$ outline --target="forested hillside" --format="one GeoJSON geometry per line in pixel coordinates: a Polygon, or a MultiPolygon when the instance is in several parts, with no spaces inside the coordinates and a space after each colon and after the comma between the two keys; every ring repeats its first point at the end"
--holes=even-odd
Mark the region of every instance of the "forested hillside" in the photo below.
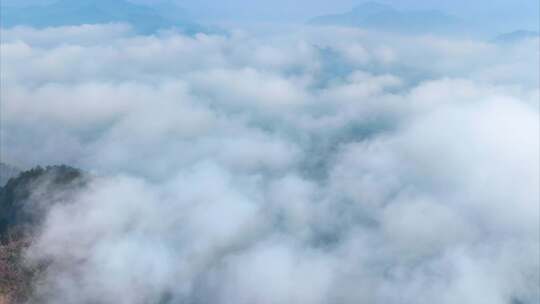
{"type": "Polygon", "coordinates": [[[17,177],[10,179],[6,185],[0,188],[0,304],[22,303],[28,299],[31,294],[39,275],[46,265],[31,265],[25,262],[24,251],[31,243],[35,235],[39,230],[48,209],[53,204],[69,203],[69,197],[86,183],[86,179],[80,170],[66,166],[51,166],[45,168],[39,167],[20,173],[17,177]]]}

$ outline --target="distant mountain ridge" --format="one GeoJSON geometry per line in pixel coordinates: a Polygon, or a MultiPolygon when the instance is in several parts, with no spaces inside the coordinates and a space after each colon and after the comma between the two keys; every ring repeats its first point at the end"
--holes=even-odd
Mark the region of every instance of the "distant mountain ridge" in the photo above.
{"type": "Polygon", "coordinates": [[[540,33],[535,31],[521,30],[516,30],[516,31],[505,33],[499,35],[493,39],[493,42],[500,43],[510,43],[517,42],[522,40],[534,38],[538,38],[540,37],[540,33]]]}
{"type": "Polygon", "coordinates": [[[442,30],[456,26],[460,23],[459,19],[438,10],[426,10],[404,11],[398,10],[388,5],[375,2],[368,2],[354,8],[350,11],[345,13],[319,16],[311,19],[307,22],[312,25],[330,25],[360,27],[371,28],[385,30],[412,31],[414,32],[419,31],[442,30]]]}
{"type": "Polygon", "coordinates": [[[148,6],[138,5],[122,0],[60,0],[52,4],[41,6],[32,6],[24,8],[19,8],[3,6],[0,11],[0,18],[2,27],[11,27],[19,25],[25,25],[38,28],[88,24],[113,23],[130,23],[136,31],[143,33],[152,33],[159,29],[170,28],[177,28],[189,34],[207,31],[204,27],[192,21],[178,8],[171,7],[154,9],[148,6]]]}

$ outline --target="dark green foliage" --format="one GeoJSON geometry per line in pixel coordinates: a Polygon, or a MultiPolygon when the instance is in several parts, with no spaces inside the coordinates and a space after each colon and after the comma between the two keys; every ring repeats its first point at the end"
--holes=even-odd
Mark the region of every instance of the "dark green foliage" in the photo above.
{"type": "Polygon", "coordinates": [[[30,244],[34,233],[39,227],[46,215],[49,208],[54,204],[69,202],[71,196],[84,186],[88,179],[80,170],[66,166],[50,166],[45,168],[39,167],[20,173],[17,177],[11,178],[4,187],[0,187],[0,304],[23,303],[27,301],[31,295],[35,284],[47,265],[42,264],[38,265],[28,265],[24,260],[24,253],[30,244]]]}
{"type": "Polygon", "coordinates": [[[21,173],[15,178],[10,179],[6,185],[0,189],[0,243],[4,243],[10,239],[19,239],[21,234],[32,232],[41,222],[51,204],[67,202],[76,189],[80,189],[86,180],[80,170],[66,166],[51,166],[46,168],[38,167],[21,173]]]}
{"type": "Polygon", "coordinates": [[[0,162],[0,187],[4,186],[10,178],[17,176],[20,172],[21,171],[17,168],[13,166],[0,162]]]}

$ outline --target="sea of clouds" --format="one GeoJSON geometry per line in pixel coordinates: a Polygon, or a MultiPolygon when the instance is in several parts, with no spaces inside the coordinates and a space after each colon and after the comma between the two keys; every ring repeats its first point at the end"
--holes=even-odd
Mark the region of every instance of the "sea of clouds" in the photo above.
{"type": "Polygon", "coordinates": [[[113,24],[41,29],[20,27],[1,31],[2,158],[6,162],[24,167],[64,162],[91,172],[96,178],[69,203],[51,207],[43,229],[27,254],[29,263],[47,261],[49,266],[37,289],[35,303],[202,304],[328,304],[333,303],[430,304],[534,304],[540,298],[539,122],[539,40],[533,39],[501,44],[475,39],[421,35],[401,35],[340,28],[295,28],[282,33],[237,31],[226,34],[186,36],[170,30],[147,36],[136,35],[127,25],[113,24]]]}

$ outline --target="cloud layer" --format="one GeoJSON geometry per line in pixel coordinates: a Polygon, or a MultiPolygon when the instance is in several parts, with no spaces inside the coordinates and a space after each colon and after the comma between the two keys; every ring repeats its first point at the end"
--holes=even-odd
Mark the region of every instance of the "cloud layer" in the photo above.
{"type": "Polygon", "coordinates": [[[69,204],[53,206],[37,242],[28,252],[29,262],[48,260],[51,264],[37,291],[36,301],[55,303],[480,303],[498,304],[535,303],[539,296],[539,137],[538,39],[501,45],[479,41],[427,36],[402,36],[339,28],[293,29],[287,34],[264,34],[236,31],[228,35],[198,35],[191,37],[167,31],[153,36],[138,36],[125,26],[114,24],[43,29],[19,28],[2,31],[2,156],[5,161],[24,166],[66,162],[100,175],[69,204]]]}

